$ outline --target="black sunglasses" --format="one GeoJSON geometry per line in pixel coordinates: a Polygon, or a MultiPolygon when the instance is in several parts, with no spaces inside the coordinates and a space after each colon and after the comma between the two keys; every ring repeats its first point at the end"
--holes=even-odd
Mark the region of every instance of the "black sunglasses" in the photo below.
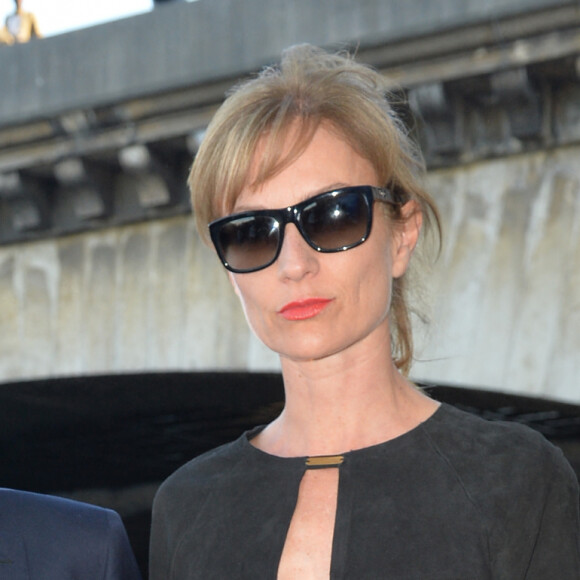
{"type": "Polygon", "coordinates": [[[373,201],[377,200],[400,206],[405,202],[405,197],[388,189],[364,185],[342,188],[319,194],[295,205],[281,209],[248,211],[230,215],[216,220],[209,224],[210,235],[219,257],[225,267],[233,273],[250,273],[266,268],[276,261],[282,248],[285,224],[294,223],[305,241],[316,251],[327,253],[344,251],[362,244],[368,237],[372,228],[373,201]]]}

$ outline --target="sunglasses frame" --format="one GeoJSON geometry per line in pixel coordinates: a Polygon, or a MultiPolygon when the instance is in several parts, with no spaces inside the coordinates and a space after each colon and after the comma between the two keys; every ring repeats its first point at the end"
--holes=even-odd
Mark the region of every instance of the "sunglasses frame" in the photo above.
{"type": "Polygon", "coordinates": [[[283,208],[270,210],[253,210],[232,214],[213,221],[208,225],[211,238],[217,253],[224,267],[231,272],[240,274],[255,272],[266,268],[273,264],[278,258],[283,245],[285,226],[290,223],[294,224],[307,244],[316,251],[323,253],[335,253],[351,249],[364,243],[369,236],[371,231],[373,218],[373,204],[375,200],[395,205],[403,205],[406,201],[405,196],[386,188],[364,185],[339,188],[318,194],[294,205],[283,208]],[[318,246],[306,233],[301,222],[302,211],[320,199],[327,197],[335,197],[346,193],[355,193],[365,198],[368,209],[368,214],[365,234],[356,242],[336,248],[328,249],[318,246]],[[266,263],[257,267],[246,269],[240,269],[230,266],[222,250],[219,238],[222,227],[233,221],[243,218],[260,216],[272,218],[279,224],[279,238],[275,255],[266,263]]]}

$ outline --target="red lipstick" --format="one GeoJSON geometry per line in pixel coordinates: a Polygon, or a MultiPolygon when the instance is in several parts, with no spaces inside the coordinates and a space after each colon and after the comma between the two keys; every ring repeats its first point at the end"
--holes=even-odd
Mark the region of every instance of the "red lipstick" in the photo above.
{"type": "Polygon", "coordinates": [[[314,317],[320,313],[332,300],[323,298],[309,298],[309,299],[294,301],[287,304],[280,309],[279,312],[285,319],[293,321],[305,320],[314,317]]]}

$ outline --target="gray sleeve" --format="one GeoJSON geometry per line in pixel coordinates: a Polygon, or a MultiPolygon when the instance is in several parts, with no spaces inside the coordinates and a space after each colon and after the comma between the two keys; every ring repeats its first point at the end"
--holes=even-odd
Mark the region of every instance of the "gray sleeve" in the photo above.
{"type": "Polygon", "coordinates": [[[549,483],[535,533],[535,542],[525,576],[525,580],[544,580],[548,578],[558,578],[558,580],[580,580],[580,496],[577,477],[563,457],[554,468],[549,483]]]}
{"type": "Polygon", "coordinates": [[[533,464],[534,470],[527,469],[521,474],[515,468],[508,478],[496,484],[511,491],[505,495],[502,511],[495,514],[491,543],[493,577],[498,580],[511,580],[518,578],[529,580],[580,580],[580,497],[577,477],[560,450],[546,441],[537,454],[530,452],[527,458],[528,467],[533,464]]]}
{"type": "Polygon", "coordinates": [[[166,508],[164,500],[163,485],[156,495],[153,505],[149,553],[149,580],[169,580],[170,576],[170,555],[168,545],[169,530],[167,528],[166,515],[166,508]]]}

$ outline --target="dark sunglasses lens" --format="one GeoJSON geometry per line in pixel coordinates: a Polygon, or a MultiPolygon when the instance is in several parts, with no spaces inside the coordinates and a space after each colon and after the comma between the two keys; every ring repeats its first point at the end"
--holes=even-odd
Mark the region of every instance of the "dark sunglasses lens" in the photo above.
{"type": "Polygon", "coordinates": [[[323,250],[332,251],[360,243],[368,234],[370,208],[365,196],[355,192],[347,192],[333,196],[329,195],[315,200],[309,205],[303,208],[301,223],[303,230],[313,243],[323,250]]]}
{"type": "Polygon", "coordinates": [[[243,272],[261,268],[268,264],[275,258],[278,248],[280,233],[280,228],[278,223],[274,218],[265,216],[248,216],[229,221],[220,228],[218,236],[218,245],[223,258],[232,269],[243,272]]]}

